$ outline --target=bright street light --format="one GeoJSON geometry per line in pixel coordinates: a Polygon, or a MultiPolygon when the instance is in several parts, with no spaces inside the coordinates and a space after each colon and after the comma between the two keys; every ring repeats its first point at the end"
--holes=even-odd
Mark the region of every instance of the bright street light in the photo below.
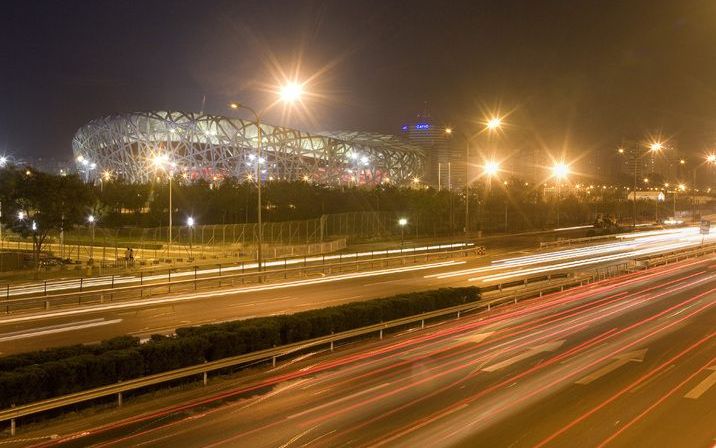
{"type": "Polygon", "coordinates": [[[445,134],[450,135],[451,135],[453,131],[452,128],[448,127],[446,128],[445,129],[445,134]]]}
{"type": "Polygon", "coordinates": [[[187,226],[192,227],[194,226],[195,222],[193,217],[188,217],[187,220],[187,226]]]}
{"type": "Polygon", "coordinates": [[[494,161],[489,161],[485,163],[483,171],[484,171],[484,174],[491,177],[495,175],[499,172],[500,168],[500,164],[498,162],[494,161]]]}
{"type": "Polygon", "coordinates": [[[7,163],[7,157],[5,156],[0,156],[0,168],[4,167],[7,163]]]}
{"type": "Polygon", "coordinates": [[[401,232],[401,248],[403,247],[404,243],[404,229],[408,222],[409,221],[405,218],[400,218],[398,222],[399,226],[400,224],[401,232]]]}
{"type": "Polygon", "coordinates": [[[91,229],[91,241],[89,258],[92,262],[93,264],[94,259],[93,254],[94,250],[95,234],[95,221],[96,219],[94,215],[89,215],[87,219],[91,229]]]}
{"type": "Polygon", "coordinates": [[[655,152],[659,151],[663,149],[663,144],[659,142],[655,142],[650,145],[650,150],[654,152],[655,152]]]}
{"type": "Polygon", "coordinates": [[[299,100],[303,93],[303,87],[301,84],[294,82],[289,82],[282,87],[280,91],[280,95],[281,99],[285,102],[295,102],[299,100]]]}
{"type": "Polygon", "coordinates": [[[553,165],[552,170],[552,175],[559,180],[565,179],[569,174],[570,171],[568,166],[563,162],[558,162],[553,165]]]}
{"type": "Polygon", "coordinates": [[[495,130],[501,127],[502,122],[501,118],[497,117],[490,118],[487,122],[486,126],[488,130],[495,130]]]}
{"type": "MultiPolygon", "coordinates": [[[[711,154],[706,157],[706,161],[709,163],[716,164],[716,154],[711,154]]],[[[2,159],[1,158],[0,161],[0,165],[2,161],[2,159]]]]}

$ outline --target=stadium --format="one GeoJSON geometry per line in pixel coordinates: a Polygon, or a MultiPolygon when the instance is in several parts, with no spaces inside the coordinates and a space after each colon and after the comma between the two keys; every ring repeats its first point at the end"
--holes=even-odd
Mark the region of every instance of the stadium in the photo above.
{"type": "Polygon", "coordinates": [[[134,183],[148,182],[156,178],[158,167],[153,162],[160,158],[167,161],[172,174],[181,176],[186,179],[215,181],[228,177],[251,180],[256,176],[258,163],[263,180],[309,181],[329,185],[374,185],[382,183],[408,184],[421,177],[425,168],[426,154],[422,148],[394,136],[363,132],[342,131],[327,133],[313,133],[261,123],[261,158],[257,156],[258,128],[256,122],[214,115],[177,112],[148,112],[107,116],[90,122],[78,130],[73,139],[73,151],[78,170],[90,181],[109,177],[121,178],[134,183]]]}

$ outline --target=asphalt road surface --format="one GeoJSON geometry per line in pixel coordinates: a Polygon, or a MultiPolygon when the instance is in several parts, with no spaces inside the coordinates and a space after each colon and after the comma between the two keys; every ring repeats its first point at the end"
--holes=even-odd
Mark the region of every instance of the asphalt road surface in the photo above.
{"type": "Polygon", "coordinates": [[[352,344],[332,353],[317,353],[234,379],[230,388],[215,392],[199,387],[169,407],[160,399],[80,418],[62,420],[26,437],[58,436],[38,446],[102,447],[117,446],[168,447],[540,447],[713,447],[716,440],[716,258],[709,256],[593,284],[485,312],[439,323],[426,329],[406,331],[383,339],[352,344]]]}
{"type": "Polygon", "coordinates": [[[226,321],[265,315],[280,314],[415,291],[452,286],[481,285],[531,276],[568,271],[587,271],[599,266],[623,262],[631,258],[701,244],[696,228],[642,233],[638,236],[631,235],[612,243],[535,253],[514,254],[510,258],[492,259],[490,264],[486,258],[435,261],[427,264],[399,266],[376,270],[273,284],[179,293],[147,299],[118,302],[23,314],[0,316],[0,355],[4,355],[70,344],[96,342],[119,335],[128,334],[146,338],[155,333],[170,334],[178,327],[226,321]]]}

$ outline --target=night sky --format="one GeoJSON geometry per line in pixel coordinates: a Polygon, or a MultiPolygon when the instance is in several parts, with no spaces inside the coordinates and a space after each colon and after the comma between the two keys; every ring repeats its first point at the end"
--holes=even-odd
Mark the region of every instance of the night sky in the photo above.
{"type": "Polygon", "coordinates": [[[267,117],[267,121],[312,130],[353,129],[397,133],[402,122],[412,120],[426,102],[436,120],[466,129],[490,110],[508,114],[507,123],[545,146],[573,153],[610,154],[623,137],[643,138],[650,134],[675,138],[683,151],[698,155],[716,143],[716,2],[684,0],[618,1],[331,1],[177,1],[5,1],[0,14],[0,151],[27,157],[38,156],[71,157],[71,139],[77,128],[93,118],[119,112],[162,110],[199,111],[206,96],[205,112],[227,114],[226,104],[235,99],[260,108],[274,99],[265,88],[286,77],[308,79],[305,109],[286,117],[277,107],[267,117]]]}

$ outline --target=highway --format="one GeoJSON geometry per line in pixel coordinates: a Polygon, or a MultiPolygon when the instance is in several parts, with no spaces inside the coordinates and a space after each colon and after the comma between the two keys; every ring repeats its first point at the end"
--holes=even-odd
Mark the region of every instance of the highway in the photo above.
{"type": "Polygon", "coordinates": [[[219,389],[195,387],[174,401],[170,395],[126,404],[124,408],[68,418],[24,435],[28,440],[41,441],[37,446],[100,447],[120,446],[245,447],[565,447],[712,447],[716,439],[716,257],[707,257],[636,273],[429,326],[424,330],[407,330],[384,339],[349,344],[332,353],[314,353],[272,368],[255,368],[227,381],[219,389]]]}
{"type": "MultiPolygon", "coordinates": [[[[155,333],[170,334],[179,326],[196,325],[266,315],[294,312],[312,308],[386,296],[399,293],[450,286],[481,285],[532,275],[562,271],[587,271],[595,267],[623,262],[634,257],[698,245],[702,241],[695,228],[642,233],[638,236],[624,236],[618,242],[528,254],[515,254],[511,257],[495,259],[477,258],[438,261],[422,264],[268,284],[179,293],[142,300],[124,301],[23,314],[12,314],[0,317],[0,355],[4,355],[62,345],[97,342],[110,337],[126,334],[146,338],[155,333]]],[[[709,241],[716,241],[712,234],[709,241]]]]}

